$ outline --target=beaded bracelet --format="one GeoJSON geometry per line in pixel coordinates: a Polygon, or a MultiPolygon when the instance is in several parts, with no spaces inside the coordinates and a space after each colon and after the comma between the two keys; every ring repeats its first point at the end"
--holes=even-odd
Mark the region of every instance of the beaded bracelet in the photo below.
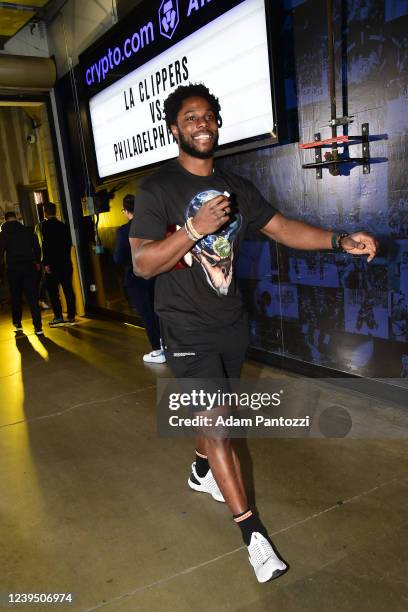
{"type": "Polygon", "coordinates": [[[194,242],[197,242],[198,238],[197,238],[191,233],[187,224],[187,221],[184,226],[184,228],[189,239],[194,242]]]}
{"type": "Polygon", "coordinates": [[[344,232],[334,232],[332,233],[331,242],[332,249],[336,252],[340,252],[347,253],[347,251],[341,246],[341,242],[343,238],[344,238],[350,235],[349,234],[344,232]]]}
{"type": "Polygon", "coordinates": [[[198,233],[196,229],[194,227],[192,221],[192,217],[189,217],[186,222],[186,227],[188,231],[188,235],[189,233],[193,237],[194,241],[198,241],[204,237],[204,234],[202,234],[198,233]]]}

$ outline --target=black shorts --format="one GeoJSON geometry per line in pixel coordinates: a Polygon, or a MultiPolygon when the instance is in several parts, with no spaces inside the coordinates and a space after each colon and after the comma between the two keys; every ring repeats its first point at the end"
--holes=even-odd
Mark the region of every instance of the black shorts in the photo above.
{"type": "Polygon", "coordinates": [[[164,320],[160,320],[161,334],[167,362],[175,378],[199,378],[206,379],[239,378],[240,376],[249,342],[249,333],[247,317],[245,316],[233,324],[223,328],[198,330],[186,330],[182,325],[175,325],[164,320]]]}

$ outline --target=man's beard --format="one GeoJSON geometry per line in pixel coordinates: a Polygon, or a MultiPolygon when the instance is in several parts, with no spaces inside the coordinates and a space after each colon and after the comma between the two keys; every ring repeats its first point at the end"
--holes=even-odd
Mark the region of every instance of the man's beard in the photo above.
{"type": "Polygon", "coordinates": [[[207,151],[200,151],[196,149],[186,141],[181,131],[179,131],[179,139],[178,143],[181,150],[192,157],[203,159],[208,159],[212,158],[217,147],[218,143],[218,134],[214,142],[213,140],[213,145],[211,149],[207,151]]]}

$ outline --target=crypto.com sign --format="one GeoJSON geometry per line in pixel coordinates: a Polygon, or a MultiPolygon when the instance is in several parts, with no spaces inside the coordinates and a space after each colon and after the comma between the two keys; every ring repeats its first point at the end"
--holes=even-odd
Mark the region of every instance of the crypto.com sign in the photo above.
{"type": "MultiPolygon", "coordinates": [[[[92,64],[88,65],[85,70],[85,81],[88,86],[102,83],[108,76],[110,72],[115,70],[123,63],[140,53],[157,40],[157,30],[154,19],[148,19],[115,45],[106,47],[101,55],[94,60],[92,64]]],[[[157,13],[158,17],[157,21],[159,34],[166,39],[172,40],[180,22],[179,0],[162,0],[157,13]]],[[[189,0],[184,2],[185,8],[184,14],[186,19],[195,16],[211,2],[213,7],[218,0],[189,0]]],[[[231,2],[226,1],[223,5],[228,7],[231,2]]]]}

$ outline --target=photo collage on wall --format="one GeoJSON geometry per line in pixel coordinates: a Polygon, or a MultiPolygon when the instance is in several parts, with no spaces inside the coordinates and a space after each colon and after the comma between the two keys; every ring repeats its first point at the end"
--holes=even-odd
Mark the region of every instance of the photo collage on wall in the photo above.
{"type": "Polygon", "coordinates": [[[246,241],[243,245],[237,263],[237,273],[247,300],[250,313],[251,331],[251,344],[256,347],[336,368],[345,368],[352,372],[362,372],[374,357],[374,341],[391,339],[403,342],[407,342],[408,320],[404,290],[408,284],[408,239],[405,252],[400,250],[394,265],[395,291],[387,291],[389,271],[384,258],[378,257],[368,265],[365,258],[330,252],[306,252],[283,248],[267,241],[246,241]]]}
{"type": "MultiPolygon", "coordinates": [[[[323,228],[351,233],[365,231],[376,237],[380,244],[379,254],[368,264],[367,258],[329,251],[300,251],[270,242],[260,234],[247,236],[239,258],[238,272],[250,313],[251,345],[263,350],[343,372],[375,378],[394,378],[399,385],[408,382],[408,256],[407,121],[408,61],[406,20],[408,16],[407,3],[378,0],[339,3],[335,14],[338,42],[343,44],[344,53],[341,57],[341,74],[337,84],[344,94],[336,112],[354,118],[347,129],[339,128],[338,134],[361,135],[363,124],[368,123],[370,138],[370,172],[365,174],[360,164],[342,163],[338,173],[324,167],[321,181],[317,180],[315,169],[304,168],[302,164],[314,161],[313,150],[299,151],[299,144],[313,142],[315,133],[321,132],[321,139],[330,137],[330,95],[327,76],[327,21],[324,11],[310,14],[310,2],[287,3],[288,30],[297,42],[291,64],[290,37],[281,36],[282,52],[287,54],[285,78],[292,83],[285,98],[286,119],[293,117],[293,103],[298,111],[294,121],[299,131],[295,138],[276,147],[238,155],[221,161],[222,167],[250,180],[268,201],[287,217],[323,228]],[[304,25],[306,17],[314,33],[315,45],[310,46],[310,38],[304,25]],[[341,29],[341,18],[348,28],[341,29]]],[[[340,146],[337,153],[346,160],[361,155],[360,143],[355,146],[340,146]]]]}

